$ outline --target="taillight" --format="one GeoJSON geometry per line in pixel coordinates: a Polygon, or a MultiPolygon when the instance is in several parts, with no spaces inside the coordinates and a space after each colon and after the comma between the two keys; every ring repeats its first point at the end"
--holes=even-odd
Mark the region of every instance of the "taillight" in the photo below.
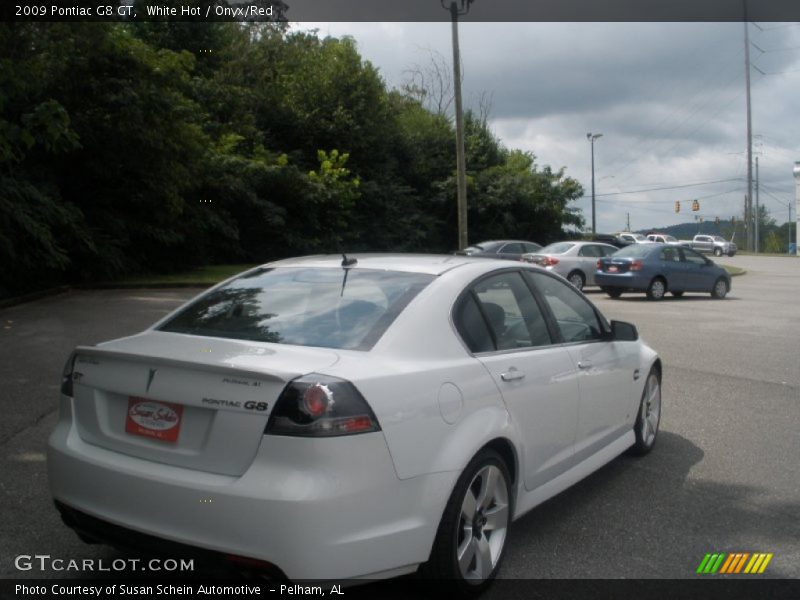
{"type": "Polygon", "coordinates": [[[351,382],[333,377],[315,374],[310,374],[290,382],[278,398],[265,430],[266,434],[291,436],[322,437],[340,436],[379,431],[380,427],[375,416],[366,401],[351,382]]]}
{"type": "Polygon", "coordinates": [[[636,271],[641,270],[643,266],[641,260],[633,260],[630,266],[630,271],[636,271]]]}
{"type": "Polygon", "coordinates": [[[596,267],[599,271],[600,270],[602,269],[602,264],[600,259],[598,259],[596,263],[596,267]]]}
{"type": "Polygon", "coordinates": [[[73,397],[73,376],[74,364],[76,356],[74,351],[69,357],[65,364],[62,374],[61,387],[61,394],[71,398],[73,397]]]}
{"type": "Polygon", "coordinates": [[[559,260],[556,258],[547,256],[542,263],[546,266],[553,266],[559,263],[559,260]]]}

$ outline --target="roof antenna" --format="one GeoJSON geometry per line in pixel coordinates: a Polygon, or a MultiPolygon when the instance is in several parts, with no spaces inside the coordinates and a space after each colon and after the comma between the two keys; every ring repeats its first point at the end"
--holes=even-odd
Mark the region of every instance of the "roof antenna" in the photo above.
{"type": "Polygon", "coordinates": [[[342,259],[341,266],[344,268],[350,267],[358,263],[356,258],[348,258],[345,253],[342,253],[343,261],[342,259]]]}
{"type": "Polygon", "coordinates": [[[341,253],[343,258],[341,264],[342,268],[344,269],[344,273],[340,295],[340,297],[343,297],[348,275],[349,275],[349,268],[357,264],[357,258],[348,258],[345,253],[341,253]]]}

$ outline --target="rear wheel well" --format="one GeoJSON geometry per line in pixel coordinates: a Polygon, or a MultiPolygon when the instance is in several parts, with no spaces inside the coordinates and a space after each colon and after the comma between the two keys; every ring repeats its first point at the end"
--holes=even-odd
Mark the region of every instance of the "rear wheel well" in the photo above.
{"type": "Polygon", "coordinates": [[[485,445],[481,450],[488,448],[493,450],[499,454],[507,466],[511,479],[512,486],[515,486],[517,481],[518,468],[516,452],[511,442],[505,438],[496,438],[485,445]]]}
{"type": "Polygon", "coordinates": [[[660,358],[657,358],[653,365],[652,369],[656,372],[659,382],[661,382],[662,378],[662,364],[660,358]]]}

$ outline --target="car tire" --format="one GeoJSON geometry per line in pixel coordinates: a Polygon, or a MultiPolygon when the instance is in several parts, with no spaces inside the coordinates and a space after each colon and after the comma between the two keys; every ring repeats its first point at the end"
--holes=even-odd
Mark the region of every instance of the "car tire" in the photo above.
{"type": "Polygon", "coordinates": [[[568,275],[567,279],[577,290],[582,290],[585,284],[585,277],[581,271],[575,270],[568,275]]]}
{"type": "Polygon", "coordinates": [[[511,480],[507,465],[497,452],[485,448],[472,459],[459,478],[445,508],[434,542],[429,561],[420,568],[422,577],[436,581],[444,590],[456,595],[476,595],[481,593],[489,586],[499,570],[505,550],[508,530],[511,522],[513,499],[511,480]]]}
{"type": "Polygon", "coordinates": [[[722,250],[719,248],[715,248],[713,252],[714,256],[717,257],[721,256],[722,254],[722,250]]]}
{"type": "Polygon", "coordinates": [[[657,301],[663,299],[667,291],[667,285],[663,277],[655,277],[650,283],[647,290],[647,297],[651,300],[657,301]]]}
{"type": "Polygon", "coordinates": [[[673,291],[669,292],[675,297],[678,298],[682,297],[684,295],[684,291],[673,291]]]}
{"type": "Polygon", "coordinates": [[[719,299],[724,299],[729,291],[728,283],[723,277],[719,277],[715,282],[713,287],[711,293],[712,298],[719,299]]]}
{"type": "Polygon", "coordinates": [[[642,456],[650,452],[655,444],[660,424],[661,410],[661,383],[659,371],[655,367],[650,370],[644,388],[636,420],[634,425],[635,443],[629,450],[630,455],[642,456]]]}
{"type": "Polygon", "coordinates": [[[604,287],[603,290],[608,296],[615,299],[620,297],[622,294],[622,290],[618,289],[619,288],[608,287],[604,287]]]}

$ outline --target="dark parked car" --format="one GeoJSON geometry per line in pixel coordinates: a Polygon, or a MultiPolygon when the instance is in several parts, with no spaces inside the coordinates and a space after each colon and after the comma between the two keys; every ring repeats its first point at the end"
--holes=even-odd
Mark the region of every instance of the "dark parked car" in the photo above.
{"type": "Polygon", "coordinates": [[[457,252],[455,254],[482,257],[515,260],[520,260],[523,254],[535,252],[541,249],[541,245],[529,241],[511,240],[494,240],[483,242],[469,246],[463,250],[457,252]]]}
{"type": "Polygon", "coordinates": [[[651,300],[661,300],[668,291],[679,298],[686,292],[701,292],[710,293],[713,298],[724,298],[731,288],[731,279],[728,273],[709,259],[690,249],[678,246],[659,243],[629,245],[608,257],[600,258],[597,262],[596,283],[612,298],[618,297],[624,292],[645,292],[651,300]]]}
{"type": "Polygon", "coordinates": [[[599,233],[593,235],[590,240],[594,241],[609,244],[621,249],[635,243],[635,242],[624,239],[617,235],[613,234],[605,234],[599,233]]]}

